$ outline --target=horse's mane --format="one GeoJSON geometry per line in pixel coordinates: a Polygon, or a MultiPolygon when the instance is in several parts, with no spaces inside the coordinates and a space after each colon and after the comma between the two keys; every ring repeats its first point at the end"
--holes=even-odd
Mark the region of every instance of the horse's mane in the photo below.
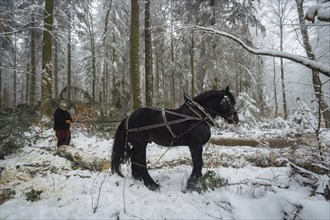
{"type": "MultiPolygon", "coordinates": [[[[212,98],[221,98],[225,95],[225,91],[223,90],[212,90],[208,91],[201,93],[192,99],[195,101],[200,104],[212,98]]],[[[229,93],[229,97],[232,103],[233,102],[234,105],[236,101],[232,93],[229,93]]]]}

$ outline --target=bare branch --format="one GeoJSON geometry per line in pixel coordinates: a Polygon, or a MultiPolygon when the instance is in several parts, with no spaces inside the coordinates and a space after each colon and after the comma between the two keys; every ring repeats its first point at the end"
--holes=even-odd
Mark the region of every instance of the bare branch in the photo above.
{"type": "Polygon", "coordinates": [[[330,77],[330,67],[328,66],[301,56],[283,52],[272,50],[265,50],[249,47],[251,46],[246,45],[243,41],[232,35],[226,32],[219,31],[212,28],[208,28],[199,26],[193,26],[192,29],[194,29],[205,32],[213,34],[216,34],[230,39],[236,42],[241,45],[244,49],[253,54],[267,56],[278,57],[293,61],[294,62],[301,64],[313,70],[319,71],[321,73],[328,77],[330,77]]]}

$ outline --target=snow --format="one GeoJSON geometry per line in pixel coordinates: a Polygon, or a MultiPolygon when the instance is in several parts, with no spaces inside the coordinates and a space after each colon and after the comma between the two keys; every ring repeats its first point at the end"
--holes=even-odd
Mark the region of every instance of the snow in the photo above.
{"type": "Polygon", "coordinates": [[[318,16],[320,20],[325,20],[329,22],[330,18],[330,3],[325,3],[323,4],[319,4],[313,5],[308,8],[305,13],[305,17],[312,18],[314,22],[314,17],[317,16],[318,16]]]}
{"type": "MultiPolygon", "coordinates": [[[[269,155],[269,150],[264,148],[238,147],[226,147],[207,144],[204,149],[204,173],[211,169],[216,175],[226,179],[229,184],[204,192],[185,192],[185,186],[191,170],[189,149],[184,146],[172,148],[165,148],[151,143],[147,150],[150,175],[161,184],[160,191],[154,192],[147,189],[142,182],[133,179],[130,174],[130,164],[123,165],[122,170],[126,178],[122,178],[107,171],[97,173],[82,169],[73,169],[71,162],[55,154],[55,140],[52,130],[43,130],[36,126],[26,136],[36,140],[31,146],[26,145],[19,152],[6,156],[5,160],[0,160],[0,167],[6,168],[1,174],[0,184],[2,188],[10,188],[16,191],[15,197],[0,205],[0,219],[294,219],[330,219],[330,203],[319,194],[311,195],[312,189],[307,185],[302,185],[299,179],[291,176],[291,167],[258,167],[243,158],[247,155],[257,155],[261,157],[269,155]],[[32,189],[41,190],[40,200],[33,202],[26,200],[25,193],[32,189]]],[[[72,145],[92,154],[106,158],[110,157],[112,139],[99,137],[94,134],[73,128],[72,145]]],[[[256,136],[273,133],[279,135],[284,135],[281,129],[269,131],[256,130],[251,132],[256,136]]],[[[219,132],[218,135],[231,136],[237,136],[236,132],[219,132]]],[[[319,176],[323,182],[329,182],[329,176],[319,176]]],[[[323,132],[324,138],[330,138],[330,132],[323,132]]]]}
{"type": "Polygon", "coordinates": [[[330,20],[330,7],[326,8],[320,8],[318,11],[318,17],[324,18],[325,19],[330,20]]]}

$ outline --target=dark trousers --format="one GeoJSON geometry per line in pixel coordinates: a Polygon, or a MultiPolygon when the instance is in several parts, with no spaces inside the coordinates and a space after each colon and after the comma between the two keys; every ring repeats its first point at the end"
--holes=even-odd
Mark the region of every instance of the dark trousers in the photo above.
{"type": "Polygon", "coordinates": [[[61,146],[62,145],[70,145],[71,135],[71,134],[70,130],[57,130],[56,132],[56,136],[58,140],[57,143],[57,147],[61,146]]]}
{"type": "Polygon", "coordinates": [[[57,147],[58,147],[62,145],[70,145],[70,143],[71,137],[70,136],[66,137],[58,138],[57,147]]]}

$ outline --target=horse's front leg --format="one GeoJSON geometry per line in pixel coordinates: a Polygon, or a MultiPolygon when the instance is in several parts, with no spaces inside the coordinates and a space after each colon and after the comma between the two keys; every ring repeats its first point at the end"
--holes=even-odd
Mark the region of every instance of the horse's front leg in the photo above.
{"type": "Polygon", "coordinates": [[[187,189],[189,190],[193,190],[197,189],[198,182],[198,178],[202,176],[203,158],[202,160],[203,146],[201,145],[193,145],[189,146],[192,158],[193,164],[193,169],[191,174],[187,182],[187,189]]]}

